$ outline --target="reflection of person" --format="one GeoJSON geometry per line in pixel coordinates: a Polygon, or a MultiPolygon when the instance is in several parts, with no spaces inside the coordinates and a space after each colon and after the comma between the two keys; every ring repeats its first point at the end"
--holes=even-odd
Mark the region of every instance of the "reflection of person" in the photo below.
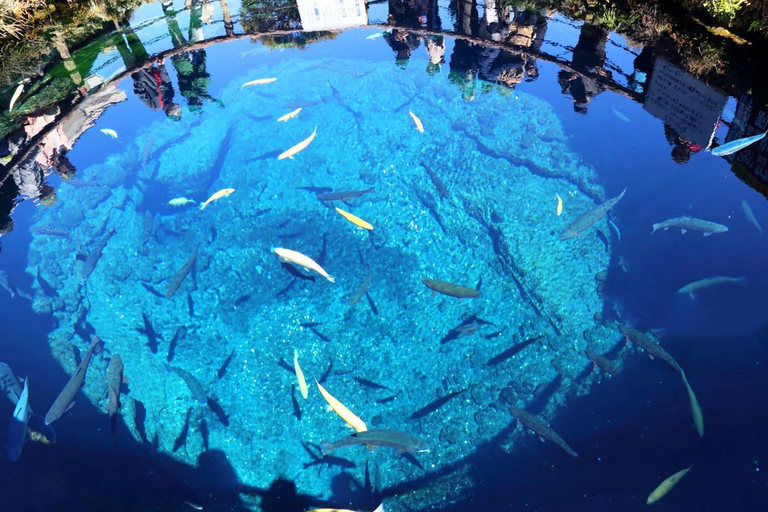
{"type": "Polygon", "coordinates": [[[437,36],[431,35],[425,37],[425,46],[429,60],[427,67],[427,72],[430,74],[434,74],[439,72],[443,63],[445,62],[444,56],[445,52],[445,42],[443,36],[437,36]]]}
{"type": "Polygon", "coordinates": [[[571,95],[573,99],[575,113],[587,114],[588,103],[596,96],[605,90],[604,86],[595,79],[587,76],[583,73],[594,74],[610,78],[611,73],[603,67],[606,59],[606,52],[605,48],[609,33],[601,27],[585,22],[581,28],[579,40],[573,52],[572,63],[575,72],[563,71],[558,72],[558,79],[563,93],[571,95]]]}
{"type": "Polygon", "coordinates": [[[164,59],[160,58],[151,66],[139,70],[131,75],[134,83],[134,92],[140,100],[153,110],[162,110],[170,118],[176,120],[181,119],[181,110],[178,104],[173,102],[174,94],[174,90],[169,76],[164,64],[164,59]]]}
{"type": "Polygon", "coordinates": [[[396,62],[400,67],[405,68],[409,61],[412,51],[418,48],[420,44],[420,39],[418,35],[397,29],[393,29],[390,33],[384,35],[385,40],[396,54],[395,56],[396,62]]]}
{"type": "Polygon", "coordinates": [[[688,139],[682,136],[669,126],[665,124],[664,127],[664,131],[665,137],[669,144],[673,146],[671,154],[672,160],[681,165],[687,163],[690,159],[692,153],[697,153],[702,149],[700,145],[694,144],[688,139]]]}
{"type": "Polygon", "coordinates": [[[430,5],[428,0],[389,0],[389,23],[397,26],[406,27],[420,28],[422,24],[427,18],[430,5]]]}

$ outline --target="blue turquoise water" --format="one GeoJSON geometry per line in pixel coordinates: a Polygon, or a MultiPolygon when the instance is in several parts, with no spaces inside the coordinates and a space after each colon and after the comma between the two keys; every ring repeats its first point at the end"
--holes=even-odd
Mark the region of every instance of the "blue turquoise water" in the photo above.
{"type": "MultiPolygon", "coordinates": [[[[731,172],[729,162],[698,150],[684,166],[672,160],[663,125],[625,92],[635,55],[621,38],[607,49],[607,62],[617,71],[616,86],[593,97],[584,116],[557,82],[562,66],[529,56],[504,53],[505,71],[492,80],[481,56],[499,50],[447,36],[411,36],[410,58],[394,58],[392,34],[375,27],[350,29],[301,48],[274,48],[268,39],[239,38],[167,57],[152,79],[167,71],[174,98],[151,110],[135,93],[137,80],[107,51],[97,65],[100,77],[117,76],[81,102],[81,112],[100,111],[67,153],[79,179],[48,177],[58,199],[50,206],[23,200],[14,211],[15,230],[2,237],[2,264],[15,290],[29,291],[31,300],[0,291],[4,319],[3,358],[19,376],[30,376],[32,405],[44,412],[76,368],[93,333],[105,340],[72,410],[55,423],[57,443],[28,442],[19,462],[3,471],[5,510],[106,510],[190,510],[188,502],[212,510],[303,510],[324,506],[371,511],[383,501],[387,510],[641,510],[649,493],[664,478],[694,463],[691,473],[658,508],[703,510],[744,509],[766,497],[761,429],[766,406],[749,398],[765,386],[765,274],[761,266],[766,240],[741,212],[744,199],[764,226],[768,224],[766,199],[731,172]],[[398,429],[427,441],[431,451],[404,456],[389,448],[347,447],[322,460],[317,446],[352,432],[325,403],[314,381],[322,378],[324,387],[372,428],[398,429]],[[678,374],[623,343],[619,323],[648,332],[682,365],[703,409],[708,433],[699,440],[678,374]],[[121,354],[130,381],[124,388],[115,448],[106,415],[107,367],[112,355],[121,354]],[[553,443],[540,443],[529,430],[515,430],[509,407],[524,408],[548,422],[580,456],[573,459],[553,443]],[[728,233],[709,236],[674,229],[650,234],[653,223],[685,214],[728,225],[728,233]],[[559,234],[579,216],[626,189],[626,197],[578,238],[561,240],[559,234]],[[272,250],[284,247],[316,259],[336,282],[312,272],[289,273],[272,250]],[[692,281],[715,275],[744,277],[746,284],[702,289],[695,299],[676,291],[692,281]],[[421,283],[428,277],[480,290],[480,298],[461,299],[433,293],[421,283]],[[622,370],[615,378],[591,368],[584,349],[608,355],[622,370]],[[172,298],[165,298],[166,286],[197,250],[194,266],[172,298]],[[84,261],[111,229],[101,257],[83,285],[84,261]],[[321,201],[318,192],[375,190],[347,201],[321,201]],[[293,365],[294,349],[309,383],[308,399],[302,398],[293,365]],[[202,388],[208,403],[195,399],[194,387],[167,365],[187,371],[202,388]],[[372,224],[373,230],[360,229],[333,210],[337,206],[372,224]],[[314,134],[312,142],[290,160],[276,156],[314,134]],[[444,62],[431,64],[426,45],[444,45],[444,62]],[[200,210],[199,204],[226,187],[236,191],[200,210]],[[356,304],[348,300],[370,275],[370,286],[356,304]],[[173,207],[168,201],[183,196],[197,202],[173,207]],[[276,119],[300,107],[302,112],[283,123],[276,119]],[[243,87],[247,82],[265,78],[275,82],[243,87]],[[50,236],[44,228],[66,231],[68,236],[50,236]]],[[[165,19],[158,3],[140,7],[131,23],[149,55],[169,49],[175,19],[184,38],[193,39],[188,9],[165,19]]],[[[579,27],[560,17],[551,20],[542,51],[575,44],[579,27]]],[[[224,35],[218,5],[203,37],[224,35]]],[[[371,21],[387,17],[380,6],[371,6],[371,21]]],[[[714,134],[721,143],[728,133],[725,124],[714,134]]]]}

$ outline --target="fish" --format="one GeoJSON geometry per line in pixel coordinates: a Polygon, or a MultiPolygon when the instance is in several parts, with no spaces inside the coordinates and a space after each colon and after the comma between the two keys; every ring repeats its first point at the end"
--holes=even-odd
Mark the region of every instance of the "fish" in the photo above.
{"type": "Polygon", "coordinates": [[[220,379],[224,377],[227,371],[228,367],[232,360],[235,353],[234,348],[229,355],[222,364],[217,371],[217,378],[220,379]]]}
{"type": "Polygon", "coordinates": [[[703,412],[694,392],[691,387],[684,372],[681,369],[681,376],[689,397],[692,415],[697,432],[701,438],[704,434],[704,425],[703,412]]]}
{"type": "Polygon", "coordinates": [[[584,231],[606,215],[610,209],[614,207],[624,196],[627,190],[626,188],[619,195],[604,202],[595,208],[581,215],[560,233],[560,240],[566,240],[580,236],[584,231]]]}
{"type": "Polygon", "coordinates": [[[556,198],[557,202],[556,211],[557,216],[561,216],[563,209],[563,203],[562,198],[558,195],[560,194],[556,194],[556,198]]]}
{"type": "Polygon", "coordinates": [[[388,403],[394,401],[402,393],[402,389],[395,394],[381,399],[377,399],[376,402],[382,404],[388,403]]]}
{"type": "Polygon", "coordinates": [[[124,368],[122,359],[119,354],[114,354],[111,359],[108,367],[107,376],[107,382],[108,386],[107,391],[108,399],[107,410],[110,421],[110,425],[113,441],[116,445],[117,415],[121,407],[120,398],[121,388],[124,381],[124,368]]]}
{"type": "Polygon", "coordinates": [[[384,446],[394,448],[401,452],[414,452],[418,453],[429,452],[429,445],[422,439],[404,432],[392,429],[377,429],[354,433],[337,441],[333,442],[323,441],[320,446],[323,454],[325,455],[340,448],[349,446],[364,445],[369,447],[380,446],[384,446]]]}
{"type": "Polygon", "coordinates": [[[178,207],[186,205],[191,203],[192,204],[196,204],[195,200],[184,197],[177,197],[179,198],[174,198],[168,201],[168,204],[171,206],[178,207]]]}
{"type": "Polygon", "coordinates": [[[424,128],[422,123],[420,119],[410,110],[409,109],[409,114],[411,117],[415,125],[417,130],[421,133],[424,133],[424,128]]]}
{"type": "Polygon", "coordinates": [[[291,398],[292,406],[294,414],[298,421],[301,421],[302,417],[301,409],[298,401],[296,397],[296,386],[292,384],[291,389],[291,398]]]}
{"type": "Polygon", "coordinates": [[[141,162],[142,167],[146,165],[150,158],[155,140],[154,136],[149,136],[145,141],[143,148],[141,162]]]}
{"type": "Polygon", "coordinates": [[[631,121],[628,116],[627,116],[612,105],[612,111],[615,116],[616,117],[620,120],[627,123],[631,122],[631,121]]]}
{"type": "Polygon", "coordinates": [[[578,457],[578,455],[561,437],[542,421],[524,410],[510,407],[509,410],[512,415],[517,421],[519,425],[523,425],[534,431],[540,438],[551,441],[559,446],[570,455],[574,457],[578,457]]]}
{"type": "Polygon", "coordinates": [[[704,220],[688,216],[683,216],[666,220],[659,223],[654,223],[651,234],[660,229],[668,230],[671,227],[677,227],[681,229],[681,233],[684,234],[689,230],[699,231],[703,232],[705,237],[714,234],[720,234],[728,231],[728,227],[722,224],[704,220]]]}
{"type": "Polygon", "coordinates": [[[106,135],[107,135],[115,139],[119,138],[118,137],[118,135],[116,131],[112,129],[101,129],[100,131],[106,135]]]}
{"type": "Polygon", "coordinates": [[[15,299],[16,293],[11,285],[7,274],[2,270],[0,270],[0,288],[6,289],[10,295],[12,300],[14,297],[15,299]]]}
{"type": "Polygon", "coordinates": [[[17,101],[23,92],[24,90],[24,84],[20,83],[17,87],[13,94],[9,104],[8,111],[12,111],[17,101]]]}
{"type": "Polygon", "coordinates": [[[200,210],[204,210],[209,204],[223,198],[227,197],[237,190],[233,188],[225,188],[216,192],[211,196],[200,206],[200,210]]]}
{"type": "Polygon", "coordinates": [[[14,407],[17,403],[22,392],[22,386],[10,367],[5,362],[0,362],[0,392],[4,393],[14,407]]]}
{"type": "Polygon", "coordinates": [[[689,294],[691,298],[695,298],[695,292],[708,287],[721,284],[739,284],[742,286],[747,286],[747,277],[741,277],[713,276],[711,277],[705,278],[688,284],[679,289],[677,293],[685,294],[689,294]]]}
{"type": "Polygon", "coordinates": [[[366,221],[360,218],[337,207],[334,209],[345,218],[352,223],[357,226],[361,228],[369,230],[373,230],[373,226],[366,221]]]}
{"type": "Polygon", "coordinates": [[[499,364],[513,357],[519,353],[524,349],[536,341],[545,337],[543,335],[539,335],[525,340],[507,349],[490,359],[486,364],[486,366],[491,366],[499,364]]]}
{"type": "Polygon", "coordinates": [[[366,37],[367,40],[373,40],[377,38],[382,37],[384,34],[384,32],[377,32],[366,37]]]}
{"type": "Polygon", "coordinates": [[[48,226],[40,226],[31,229],[31,233],[32,232],[39,235],[44,235],[71,239],[71,235],[69,231],[48,226]]]}
{"type": "Polygon", "coordinates": [[[333,411],[337,413],[347,424],[358,432],[364,432],[368,430],[366,425],[363,421],[329,393],[325,389],[316,379],[316,384],[322,395],[328,403],[333,411]]]}
{"type": "Polygon", "coordinates": [[[333,368],[333,360],[331,360],[328,367],[325,371],[321,376],[318,382],[322,384],[323,383],[327,380],[330,375],[333,368]]]}
{"type": "Polygon", "coordinates": [[[435,292],[461,299],[464,298],[477,298],[481,296],[481,292],[478,290],[463,286],[441,281],[426,278],[422,279],[422,283],[433,291],[433,295],[435,292]]]}
{"type": "Polygon", "coordinates": [[[375,192],[375,188],[371,186],[371,188],[363,190],[355,191],[345,191],[321,193],[316,195],[316,198],[321,201],[327,202],[334,201],[347,201],[355,198],[360,197],[366,194],[375,192]]]}
{"type": "Polygon", "coordinates": [[[444,404],[467,391],[467,388],[461,390],[449,393],[426,405],[410,415],[409,419],[412,420],[421,418],[439,409],[444,404]]]}
{"type": "Polygon", "coordinates": [[[306,380],[303,372],[299,364],[298,359],[298,352],[295,348],[294,353],[294,368],[300,392],[304,399],[308,399],[308,388],[306,380]]]}
{"type": "MultiPolygon", "coordinates": [[[[311,509],[306,512],[362,512],[360,511],[355,511],[348,509],[326,508],[321,508],[317,509],[311,509]]],[[[373,512],[384,512],[383,503],[376,508],[373,512]]],[[[365,39],[371,39],[370,35],[369,37],[365,39]]]]}
{"type": "Polygon", "coordinates": [[[58,419],[74,406],[74,397],[83,385],[88,367],[90,363],[92,356],[102,342],[98,336],[93,335],[89,349],[75,372],[55,400],[45,417],[45,424],[49,425],[58,419]]]}
{"type": "Polygon", "coordinates": [[[449,199],[450,197],[449,191],[443,182],[435,172],[426,164],[422,160],[421,164],[425,169],[427,173],[441,197],[445,199],[449,199]]]}
{"type": "Polygon", "coordinates": [[[478,322],[469,322],[471,323],[466,323],[459,326],[454,329],[457,333],[462,334],[466,334],[468,335],[476,333],[479,326],[478,322]]]}
{"type": "Polygon", "coordinates": [[[203,404],[207,402],[207,396],[205,391],[200,382],[189,372],[181,368],[175,367],[165,364],[167,370],[176,374],[183,379],[192,393],[194,400],[203,404]]]}
{"type": "Polygon", "coordinates": [[[716,156],[726,156],[734,153],[742,149],[763,139],[768,132],[757,135],[738,139],[719,146],[711,151],[712,154],[716,156]]]}
{"type": "Polygon", "coordinates": [[[379,315],[378,310],[373,300],[370,295],[371,294],[367,292],[366,291],[365,296],[370,308],[374,315],[379,315]]]}
{"type": "Polygon", "coordinates": [[[315,282],[315,276],[309,276],[303,273],[297,269],[292,265],[286,262],[282,262],[281,267],[294,277],[304,280],[309,280],[307,281],[315,282]]]}
{"type": "Polygon", "coordinates": [[[209,397],[206,397],[206,402],[209,408],[214,414],[221,423],[226,427],[230,427],[229,417],[219,403],[219,402],[209,397]]]}
{"type": "Polygon", "coordinates": [[[352,377],[355,381],[364,386],[374,389],[378,389],[387,390],[394,393],[394,390],[386,386],[377,383],[367,379],[359,377],[352,377]]]}
{"type": "Polygon", "coordinates": [[[349,305],[353,305],[357,303],[367,292],[371,282],[372,278],[372,271],[369,267],[366,277],[363,281],[358,287],[353,294],[352,294],[347,298],[346,303],[349,305]]]}
{"type": "Polygon", "coordinates": [[[31,410],[29,406],[28,391],[29,378],[24,380],[24,386],[15,407],[8,433],[6,454],[9,461],[14,462],[18,459],[21,453],[23,445],[26,440],[28,422],[31,416],[31,410]]]}
{"type": "Polygon", "coordinates": [[[182,325],[176,331],[171,341],[170,341],[167,353],[167,362],[171,363],[175,355],[175,350],[177,345],[179,341],[185,338],[187,333],[187,327],[182,325]]]}
{"type": "Polygon", "coordinates": [[[646,503],[650,505],[661,499],[688,473],[693,466],[692,465],[687,468],[677,472],[666,479],[657,487],[652,492],[648,497],[646,503]]]}
{"type": "Polygon", "coordinates": [[[162,336],[155,332],[151,322],[145,312],[142,312],[142,316],[144,324],[144,328],[138,328],[136,329],[139,333],[144,334],[147,338],[147,344],[150,350],[154,354],[156,354],[158,350],[158,339],[162,339],[162,336]]]}
{"type": "Polygon", "coordinates": [[[302,110],[302,108],[300,107],[287,114],[284,115],[277,119],[278,122],[284,122],[297,116],[302,110]]]}
{"type": "Polygon", "coordinates": [[[278,78],[261,78],[263,79],[258,79],[254,80],[244,83],[241,87],[241,89],[249,86],[258,85],[262,85],[271,83],[275,82],[278,78]]]}
{"type": "Polygon", "coordinates": [[[192,409],[191,407],[187,411],[184,423],[181,431],[178,437],[175,439],[172,451],[174,453],[180,449],[181,447],[185,445],[188,436],[190,420],[192,409]]]}
{"type": "Polygon", "coordinates": [[[101,240],[96,245],[90,253],[86,257],[79,273],[79,280],[81,285],[85,284],[88,278],[95,268],[109,239],[115,234],[115,228],[111,228],[101,240]]]}
{"type": "Polygon", "coordinates": [[[142,281],[141,284],[144,288],[152,294],[160,298],[165,298],[165,296],[151,285],[142,281]]]}
{"type": "Polygon", "coordinates": [[[282,153],[276,158],[279,160],[289,158],[293,159],[293,156],[305,149],[306,149],[316,136],[317,127],[316,125],[311,135],[299,143],[290,148],[282,153]]]}
{"type": "Polygon", "coordinates": [[[743,213],[747,219],[759,232],[761,234],[763,233],[763,229],[756,217],[754,213],[749,204],[746,200],[742,200],[741,204],[743,213]]]}
{"type": "Polygon", "coordinates": [[[585,353],[589,360],[593,362],[594,369],[601,368],[606,372],[613,376],[617,375],[619,373],[619,369],[617,365],[603,355],[598,354],[587,348],[585,351],[585,353]]]}
{"type": "Polygon", "coordinates": [[[190,257],[168,282],[166,286],[165,298],[171,298],[177,292],[184,280],[190,272],[195,263],[198,253],[199,244],[198,244],[190,257]]]}
{"type": "Polygon", "coordinates": [[[665,350],[661,347],[651,338],[637,330],[631,327],[623,325],[619,325],[619,330],[626,338],[628,342],[631,342],[643,349],[652,358],[656,357],[670,365],[674,369],[682,374],[682,369],[675,359],[665,350]]]}
{"type": "Polygon", "coordinates": [[[335,278],[327,273],[320,265],[310,258],[299,252],[282,248],[272,248],[272,252],[278,255],[281,261],[293,263],[308,269],[317,273],[332,283],[335,283],[335,278]]]}

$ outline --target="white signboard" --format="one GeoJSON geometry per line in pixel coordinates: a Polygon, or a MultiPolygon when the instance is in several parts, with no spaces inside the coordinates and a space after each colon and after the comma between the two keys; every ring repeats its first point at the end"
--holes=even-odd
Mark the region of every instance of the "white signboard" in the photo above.
{"type": "Polygon", "coordinates": [[[710,146],[717,124],[728,97],[722,92],[707,85],[685,71],[672,65],[660,57],[656,61],[643,108],[656,117],[662,120],[679,134],[694,143],[706,147],[710,146]]]}
{"type": "Polygon", "coordinates": [[[298,7],[303,29],[309,31],[332,30],[364,25],[368,22],[364,0],[297,0],[298,7]]]}

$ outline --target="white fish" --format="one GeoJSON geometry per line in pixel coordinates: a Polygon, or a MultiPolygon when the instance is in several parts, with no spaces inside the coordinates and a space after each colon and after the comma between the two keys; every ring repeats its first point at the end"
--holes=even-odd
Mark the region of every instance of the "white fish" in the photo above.
{"type": "Polygon", "coordinates": [[[28,421],[31,415],[31,411],[28,404],[28,377],[25,381],[23,390],[16,405],[13,415],[13,419],[8,432],[8,436],[7,453],[8,459],[12,462],[17,460],[21,453],[26,437],[28,421]]]}
{"type": "Polygon", "coordinates": [[[241,87],[241,89],[249,86],[256,85],[262,85],[271,83],[275,82],[278,78],[265,78],[261,79],[258,79],[254,80],[244,83],[241,87]]]}
{"type": "Polygon", "coordinates": [[[373,40],[383,36],[386,33],[384,32],[377,32],[366,37],[367,40],[373,40]]]}
{"type": "Polygon", "coordinates": [[[737,278],[725,276],[714,276],[706,278],[688,284],[679,289],[677,293],[685,294],[689,294],[691,298],[695,298],[695,292],[708,287],[721,284],[740,284],[742,287],[747,285],[747,277],[739,277],[737,278]]]}
{"type": "Polygon", "coordinates": [[[763,229],[756,217],[750,206],[746,201],[747,200],[742,200],[742,209],[747,219],[762,235],[763,229]]]}
{"type": "Polygon", "coordinates": [[[116,139],[118,138],[118,135],[116,131],[112,129],[101,129],[100,131],[106,135],[110,136],[116,139]]]}
{"type": "Polygon", "coordinates": [[[196,205],[196,201],[185,197],[177,197],[179,198],[174,198],[169,201],[168,204],[175,207],[183,206],[191,203],[196,205]]]}
{"type": "Polygon", "coordinates": [[[279,256],[280,260],[283,261],[293,263],[313,271],[324,277],[332,283],[335,283],[335,278],[327,273],[317,262],[301,253],[292,250],[281,248],[273,248],[272,251],[279,256]]]}
{"type": "Polygon", "coordinates": [[[665,496],[690,470],[693,467],[691,466],[683,470],[677,472],[663,481],[649,496],[647,499],[647,503],[649,506],[665,496]]]}
{"type": "Polygon", "coordinates": [[[623,113],[617,109],[612,104],[612,110],[614,115],[620,120],[627,123],[631,122],[630,118],[628,117],[623,113]]]}
{"type": "Polygon", "coordinates": [[[768,132],[766,132],[761,134],[732,141],[718,147],[712,150],[712,154],[716,156],[724,156],[729,155],[763,139],[768,132]]]}
{"type": "Polygon", "coordinates": [[[21,95],[24,89],[24,84],[22,83],[23,84],[19,84],[14,93],[9,104],[8,112],[9,111],[10,112],[14,107],[16,102],[21,95]]]}

